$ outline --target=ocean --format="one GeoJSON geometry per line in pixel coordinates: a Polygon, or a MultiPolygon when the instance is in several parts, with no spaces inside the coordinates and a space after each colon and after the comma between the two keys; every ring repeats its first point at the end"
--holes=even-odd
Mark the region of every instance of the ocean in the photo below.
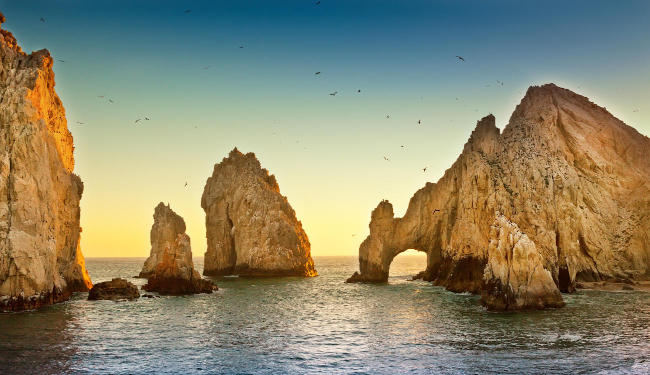
{"type": "MultiPolygon", "coordinates": [[[[357,268],[357,257],[314,257],[320,276],[313,278],[217,278],[218,293],[182,297],[143,298],[130,302],[86,301],[87,293],[76,294],[70,301],[29,312],[0,314],[0,374],[423,374],[650,374],[650,293],[627,291],[614,292],[584,291],[564,296],[567,306],[563,309],[517,313],[491,313],[481,307],[478,296],[452,293],[426,282],[407,280],[425,267],[425,257],[403,255],[395,258],[388,284],[378,285],[343,283],[357,268]]],[[[145,258],[88,258],[86,264],[94,283],[121,276],[141,286],[146,280],[135,279],[145,258]]],[[[194,265],[202,271],[202,258],[197,258],[194,265]]]]}

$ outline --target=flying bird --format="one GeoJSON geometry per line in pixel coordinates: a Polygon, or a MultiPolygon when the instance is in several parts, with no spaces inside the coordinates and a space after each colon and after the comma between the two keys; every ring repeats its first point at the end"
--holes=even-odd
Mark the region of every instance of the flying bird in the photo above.
{"type": "Polygon", "coordinates": [[[427,172],[426,171],[428,167],[424,167],[423,170],[423,172],[427,172]]]}
{"type": "Polygon", "coordinates": [[[463,57],[456,55],[456,56],[460,61],[465,62],[465,59],[463,57]]]}
{"type": "Polygon", "coordinates": [[[421,125],[421,120],[418,120],[418,125],[421,125]]]}
{"type": "Polygon", "coordinates": [[[46,22],[44,18],[42,16],[40,19],[41,22],[45,23],[46,22]]]}
{"type": "Polygon", "coordinates": [[[319,71],[314,73],[315,75],[319,75],[322,73],[319,71]]]}
{"type": "Polygon", "coordinates": [[[440,211],[440,209],[434,209],[433,212],[434,215],[435,213],[440,211]]]}
{"type": "Polygon", "coordinates": [[[64,63],[67,61],[61,59],[57,59],[57,61],[64,63]]]}
{"type": "Polygon", "coordinates": [[[77,121],[75,122],[78,124],[82,125],[85,123],[77,121]]]}
{"type": "Polygon", "coordinates": [[[151,120],[149,119],[151,118],[145,117],[143,118],[147,121],[151,120]]]}
{"type": "Polygon", "coordinates": [[[339,91],[335,91],[335,92],[328,94],[331,96],[336,96],[338,92],[339,91]]]}
{"type": "Polygon", "coordinates": [[[212,66],[209,65],[202,68],[205,70],[211,69],[209,68],[212,66]]]}
{"type": "Polygon", "coordinates": [[[316,1],[315,5],[320,5],[321,3],[321,1],[316,1]]]}
{"type": "Polygon", "coordinates": [[[402,145],[399,147],[403,148],[406,146],[402,145]]]}
{"type": "Polygon", "coordinates": [[[385,156],[384,157],[383,156],[384,160],[389,161],[391,160],[385,156]]]}
{"type": "Polygon", "coordinates": [[[188,184],[186,181],[184,187],[187,187],[188,185],[188,184]]]}
{"type": "Polygon", "coordinates": [[[137,123],[141,121],[141,119],[139,118],[137,119],[136,119],[134,123],[137,123]]]}
{"type": "Polygon", "coordinates": [[[112,104],[113,103],[115,102],[111,99],[108,99],[108,102],[112,104]]]}
{"type": "Polygon", "coordinates": [[[357,93],[361,93],[361,90],[359,89],[358,88],[357,93]]]}
{"type": "Polygon", "coordinates": [[[639,109],[634,109],[633,112],[639,112],[639,109]]]}
{"type": "Polygon", "coordinates": [[[242,49],[245,47],[242,45],[240,45],[239,48],[242,49]]]}
{"type": "Polygon", "coordinates": [[[191,13],[191,9],[187,9],[183,12],[186,14],[187,14],[191,13]]]}
{"type": "Polygon", "coordinates": [[[386,115],[386,118],[389,119],[390,117],[390,115],[386,115]]]}

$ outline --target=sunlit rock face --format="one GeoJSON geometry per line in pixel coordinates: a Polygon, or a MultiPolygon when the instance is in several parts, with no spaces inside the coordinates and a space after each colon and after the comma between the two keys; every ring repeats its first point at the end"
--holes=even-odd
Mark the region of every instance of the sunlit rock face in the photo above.
{"type": "Polygon", "coordinates": [[[207,250],[205,254],[204,275],[222,275],[235,274],[257,276],[278,276],[282,275],[303,276],[317,276],[310,253],[310,244],[306,234],[286,198],[281,195],[275,177],[262,167],[253,153],[243,154],[235,149],[220,163],[215,165],[212,176],[208,178],[203,194],[201,204],[206,214],[207,250]]]}
{"type": "Polygon", "coordinates": [[[513,223],[498,212],[493,224],[490,229],[490,240],[488,248],[487,261],[483,276],[484,284],[481,297],[481,303],[490,310],[508,310],[539,309],[547,307],[563,307],[564,303],[561,294],[554,281],[550,272],[544,268],[541,255],[537,250],[535,243],[513,223]]]}
{"type": "Polygon", "coordinates": [[[619,279],[641,279],[650,277],[650,219],[650,140],[584,97],[551,84],[538,87],[531,87],[515,110],[503,132],[499,132],[491,115],[480,120],[458,159],[437,183],[428,183],[412,197],[404,217],[394,218],[392,205],[384,200],[372,213],[369,237],[361,244],[359,252],[360,271],[348,281],[386,281],[390,264],[395,255],[408,249],[424,251],[428,256],[427,270],[421,276],[453,291],[481,292],[485,284],[483,279],[490,246],[500,232],[491,230],[497,212],[516,226],[534,245],[544,269],[549,271],[557,288],[563,292],[572,291],[576,281],[619,279]]]}
{"type": "MultiPolygon", "coordinates": [[[[0,310],[14,310],[31,309],[65,300],[75,291],[86,291],[92,286],[79,245],[81,228],[79,203],[83,190],[82,180],[74,174],[73,139],[68,129],[64,108],[54,89],[53,61],[47,49],[28,54],[23,53],[10,32],[0,29],[0,310]]],[[[0,25],[5,18],[0,14],[0,25]]]]}
{"type": "Polygon", "coordinates": [[[154,210],[154,223],[150,232],[151,246],[152,246],[150,256],[146,261],[139,276],[148,278],[148,283],[142,288],[148,291],[155,291],[161,294],[168,294],[175,295],[201,293],[211,293],[216,287],[208,280],[204,280],[194,268],[189,236],[185,232],[186,228],[184,220],[169,207],[161,202],[154,210]]]}

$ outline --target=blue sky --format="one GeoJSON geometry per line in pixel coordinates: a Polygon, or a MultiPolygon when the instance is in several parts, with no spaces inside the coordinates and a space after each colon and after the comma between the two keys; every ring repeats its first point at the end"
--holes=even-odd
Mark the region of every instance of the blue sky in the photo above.
{"type": "Polygon", "coordinates": [[[389,199],[401,216],[414,192],[428,181],[436,181],[455,160],[479,118],[493,112],[501,129],[529,85],[552,82],[587,96],[645,135],[650,134],[650,24],[650,1],[400,1],[322,0],[319,6],[313,1],[124,1],[114,0],[0,1],[0,9],[8,20],[2,27],[12,31],[26,52],[48,47],[55,59],[56,89],[64,103],[76,146],[77,172],[86,183],[82,201],[83,251],[88,256],[146,256],[149,251],[148,235],[155,205],[164,200],[186,220],[196,256],[205,252],[204,216],[199,204],[204,184],[212,169],[233,147],[255,152],[264,166],[277,176],[283,194],[287,195],[309,235],[314,255],[354,255],[367,231],[370,212],[382,198],[389,199]],[[152,119],[135,124],[134,120],[146,116],[152,119]]]}

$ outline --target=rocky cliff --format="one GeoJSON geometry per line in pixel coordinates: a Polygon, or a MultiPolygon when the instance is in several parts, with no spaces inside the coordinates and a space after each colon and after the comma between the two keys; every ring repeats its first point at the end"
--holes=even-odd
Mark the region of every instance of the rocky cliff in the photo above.
{"type": "MultiPolygon", "coordinates": [[[[0,310],[24,310],[65,300],[75,291],[85,291],[92,287],[79,246],[81,228],[79,203],[83,190],[83,185],[79,177],[74,174],[73,139],[68,129],[64,108],[54,89],[53,59],[45,49],[27,55],[21,50],[12,34],[0,28],[0,310]]],[[[4,18],[0,13],[0,27],[4,18]]]]}
{"type": "Polygon", "coordinates": [[[154,223],[150,232],[151,248],[150,257],[146,260],[139,277],[147,277],[149,282],[142,288],[148,291],[155,291],[161,294],[171,294],[175,295],[199,293],[211,293],[215,287],[210,281],[202,279],[200,275],[194,268],[189,236],[185,232],[186,228],[184,220],[169,207],[161,202],[154,210],[154,223]]]}
{"type": "MultiPolygon", "coordinates": [[[[527,239],[531,253],[539,254],[541,265],[550,274],[557,289],[563,292],[573,291],[576,281],[647,279],[650,275],[650,140],[584,97],[552,84],[530,88],[501,133],[495,125],[495,118],[490,115],[479,121],[458,159],[437,183],[428,183],[412,197],[404,217],[395,219],[391,203],[384,201],[372,212],[370,234],[360,246],[359,254],[360,270],[349,281],[386,281],[391,260],[403,250],[414,249],[428,253],[428,263],[424,278],[453,291],[481,293],[493,279],[486,266],[499,251],[489,251],[491,242],[498,241],[501,231],[491,229],[499,215],[516,226],[527,239]]],[[[542,270],[527,269],[526,273],[533,275],[542,270]]],[[[537,260],[527,265],[536,268],[537,260]]]]}
{"type": "Polygon", "coordinates": [[[205,254],[204,275],[224,275],[233,274],[263,276],[293,275],[298,276],[317,276],[310,253],[310,244],[306,234],[286,198],[280,194],[280,190],[275,178],[263,169],[253,153],[243,154],[235,148],[221,163],[215,165],[212,176],[208,178],[203,194],[201,204],[206,214],[207,250],[205,254]]]}

